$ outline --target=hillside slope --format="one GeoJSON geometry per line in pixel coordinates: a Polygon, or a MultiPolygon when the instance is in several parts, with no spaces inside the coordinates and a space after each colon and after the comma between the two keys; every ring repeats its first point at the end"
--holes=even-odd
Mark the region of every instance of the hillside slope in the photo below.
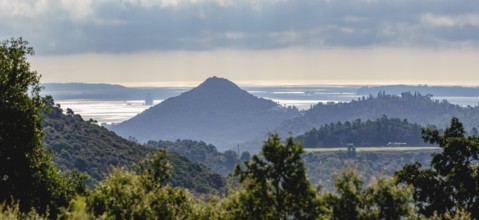
{"type": "Polygon", "coordinates": [[[208,79],[197,87],[176,97],[170,98],[159,104],[124,122],[109,128],[124,137],[132,136],[143,142],[150,140],[170,140],[183,139],[200,140],[216,145],[220,150],[229,149],[243,142],[275,128],[283,121],[297,116],[300,112],[295,108],[284,108],[272,101],[256,97],[241,89],[233,83],[225,79],[214,77],[208,79]]]}
{"type": "MultiPolygon", "coordinates": [[[[46,147],[52,149],[55,153],[53,160],[64,170],[78,169],[89,174],[92,178],[90,184],[94,184],[105,178],[109,173],[112,167],[119,166],[132,167],[147,156],[155,152],[155,149],[146,147],[119,137],[115,133],[108,130],[95,124],[91,121],[84,121],[80,116],[67,111],[67,115],[62,114],[62,109],[54,106],[52,110],[49,114],[44,114],[44,124],[45,141],[46,147]]],[[[212,170],[201,164],[193,162],[175,152],[167,152],[167,159],[172,164],[171,175],[169,182],[176,186],[184,187],[196,192],[205,193],[221,193],[225,188],[225,179],[220,175],[213,172],[212,170]]]]}
{"type": "Polygon", "coordinates": [[[229,174],[234,170],[234,166],[239,162],[238,158],[238,154],[232,150],[228,150],[224,152],[219,152],[215,146],[211,144],[206,144],[205,142],[199,141],[186,140],[166,141],[158,140],[160,141],[148,141],[146,146],[154,148],[165,149],[171,152],[176,152],[186,157],[192,161],[201,163],[212,169],[216,172],[221,174],[225,176],[229,174]]]}

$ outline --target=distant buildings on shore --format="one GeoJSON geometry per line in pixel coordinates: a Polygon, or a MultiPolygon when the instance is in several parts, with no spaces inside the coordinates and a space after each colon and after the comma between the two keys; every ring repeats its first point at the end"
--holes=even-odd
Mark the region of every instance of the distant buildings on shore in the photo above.
{"type": "Polygon", "coordinates": [[[153,105],[153,98],[151,94],[152,93],[148,93],[145,99],[145,105],[149,105],[147,106],[153,105]]]}
{"type": "Polygon", "coordinates": [[[390,142],[386,144],[388,145],[386,146],[391,147],[396,147],[403,146],[407,146],[407,143],[403,142],[390,142]]]}

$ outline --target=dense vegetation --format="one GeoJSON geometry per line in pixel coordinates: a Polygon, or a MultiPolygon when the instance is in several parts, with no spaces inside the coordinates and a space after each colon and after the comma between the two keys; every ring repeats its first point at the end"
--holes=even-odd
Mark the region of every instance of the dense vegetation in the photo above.
{"type": "Polygon", "coordinates": [[[423,131],[424,139],[432,144],[437,144],[442,148],[442,152],[433,155],[430,168],[423,169],[421,164],[417,163],[407,165],[395,173],[399,182],[409,184],[413,186],[414,197],[419,213],[429,216],[435,212],[444,213],[456,213],[462,210],[470,213],[473,218],[479,219],[479,136],[471,136],[465,137],[466,133],[462,124],[457,118],[452,118],[450,127],[445,130],[444,134],[440,135],[438,131],[429,129],[423,131]]]}
{"type": "Polygon", "coordinates": [[[0,43],[0,203],[7,202],[11,205],[19,201],[17,209],[24,212],[34,208],[43,214],[48,212],[52,216],[56,216],[60,207],[66,206],[76,193],[83,193],[86,187],[82,182],[85,178],[77,172],[67,173],[60,173],[56,165],[52,164],[50,156],[43,148],[43,139],[41,111],[45,109],[45,100],[39,96],[39,77],[35,71],[31,70],[26,56],[35,54],[28,43],[21,39],[13,39],[0,43]]]}
{"type": "Polygon", "coordinates": [[[356,147],[361,146],[371,147],[376,146],[385,146],[389,143],[402,143],[406,146],[416,146],[425,145],[421,137],[421,125],[409,123],[406,119],[402,120],[384,116],[373,121],[369,120],[364,122],[359,119],[351,121],[332,123],[320,126],[318,129],[314,128],[304,134],[297,137],[297,139],[303,141],[305,147],[309,148],[316,147],[336,147],[345,146],[349,143],[354,144],[356,147]]]}
{"type": "Polygon", "coordinates": [[[214,171],[223,175],[227,175],[233,171],[235,165],[241,160],[249,160],[249,152],[243,152],[239,158],[237,154],[234,150],[228,150],[224,152],[219,152],[215,146],[211,144],[207,144],[203,141],[183,140],[176,140],[175,142],[169,141],[148,141],[146,146],[156,148],[164,149],[170,152],[176,152],[188,158],[189,160],[201,163],[209,167],[214,170],[214,171]]]}
{"type": "Polygon", "coordinates": [[[452,117],[457,117],[464,122],[465,128],[469,131],[475,127],[479,127],[479,106],[471,107],[463,107],[452,104],[445,100],[440,101],[432,99],[432,95],[423,95],[419,93],[414,93],[404,92],[400,95],[389,95],[384,92],[380,92],[377,96],[372,96],[364,97],[345,103],[339,103],[325,104],[319,103],[308,110],[304,112],[303,116],[294,118],[283,123],[277,130],[282,135],[287,135],[290,131],[295,135],[299,135],[312,129],[326,124],[339,122],[353,121],[359,119],[363,121],[370,120],[374,120],[385,115],[390,118],[396,118],[405,119],[412,123],[417,123],[422,126],[434,125],[439,128],[443,128],[447,126],[449,121],[452,117]]]}
{"type": "MultiPolygon", "coordinates": [[[[62,109],[51,102],[49,112],[44,114],[44,119],[45,145],[56,153],[53,159],[63,170],[70,170],[77,169],[88,174],[92,178],[88,183],[92,186],[104,179],[111,171],[112,167],[127,167],[131,168],[148,155],[155,153],[155,149],[146,147],[119,137],[115,133],[95,124],[93,120],[85,121],[68,108],[65,115],[62,109]]],[[[192,162],[186,158],[174,152],[168,152],[166,158],[172,165],[172,174],[168,180],[174,186],[179,186],[187,188],[195,192],[206,193],[219,193],[225,191],[225,179],[204,165],[192,162]]]]}
{"type": "Polygon", "coordinates": [[[431,154],[437,151],[432,150],[428,151],[382,152],[355,152],[353,156],[344,148],[346,150],[339,152],[329,152],[325,153],[313,152],[307,153],[302,156],[307,169],[307,175],[312,184],[316,185],[320,185],[324,188],[332,191],[334,190],[335,178],[343,171],[349,169],[354,169],[363,179],[366,184],[383,176],[392,176],[394,172],[400,169],[405,165],[415,163],[417,162],[427,167],[431,160],[431,154]]]}
{"type": "Polygon", "coordinates": [[[123,166],[130,167],[146,157],[147,154],[152,153],[152,150],[146,148],[119,137],[112,132],[102,127],[98,126],[92,121],[85,121],[71,110],[68,108],[65,115],[59,106],[50,106],[51,110],[44,114],[44,121],[45,145],[55,152],[54,161],[64,170],[68,170],[77,169],[83,172],[87,172],[90,177],[93,185],[106,177],[112,167],[119,166],[123,166]]]}

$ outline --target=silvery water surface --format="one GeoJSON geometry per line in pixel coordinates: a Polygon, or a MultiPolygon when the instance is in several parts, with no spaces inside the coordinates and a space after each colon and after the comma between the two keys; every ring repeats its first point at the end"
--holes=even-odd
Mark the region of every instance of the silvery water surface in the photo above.
{"type": "MultiPolygon", "coordinates": [[[[332,102],[336,103],[341,102],[349,102],[354,99],[360,98],[365,95],[356,93],[357,86],[332,86],[273,86],[241,87],[245,90],[258,97],[272,100],[283,106],[294,106],[301,110],[306,110],[319,102],[324,103],[332,102]]],[[[64,96],[56,95],[52,91],[56,103],[61,105],[64,110],[68,108],[72,109],[76,114],[80,114],[85,120],[92,119],[97,120],[99,124],[104,123],[119,123],[132,117],[151,107],[145,104],[145,100],[138,97],[108,97],[94,97],[87,95],[64,96]]],[[[167,98],[175,96],[187,91],[192,88],[168,88],[155,88],[156,94],[152,97],[155,105],[160,103],[167,98]]],[[[445,96],[432,97],[439,100],[445,99],[452,103],[462,106],[476,106],[479,101],[479,97],[445,96]]],[[[62,95],[69,94],[75,94],[75,91],[62,91],[62,95]]],[[[144,96],[146,99],[146,91],[144,96]]]]}

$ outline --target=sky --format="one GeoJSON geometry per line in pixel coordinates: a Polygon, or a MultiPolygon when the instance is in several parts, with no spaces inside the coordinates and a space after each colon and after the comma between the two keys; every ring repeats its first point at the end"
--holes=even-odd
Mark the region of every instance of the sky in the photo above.
{"type": "Polygon", "coordinates": [[[32,68],[42,74],[42,82],[67,82],[118,83],[126,85],[168,85],[197,82],[214,75],[227,78],[236,82],[258,84],[415,84],[479,86],[479,2],[475,0],[260,0],[15,0],[0,0],[0,39],[5,40],[14,37],[24,37],[35,49],[36,55],[30,58],[32,68]]]}

